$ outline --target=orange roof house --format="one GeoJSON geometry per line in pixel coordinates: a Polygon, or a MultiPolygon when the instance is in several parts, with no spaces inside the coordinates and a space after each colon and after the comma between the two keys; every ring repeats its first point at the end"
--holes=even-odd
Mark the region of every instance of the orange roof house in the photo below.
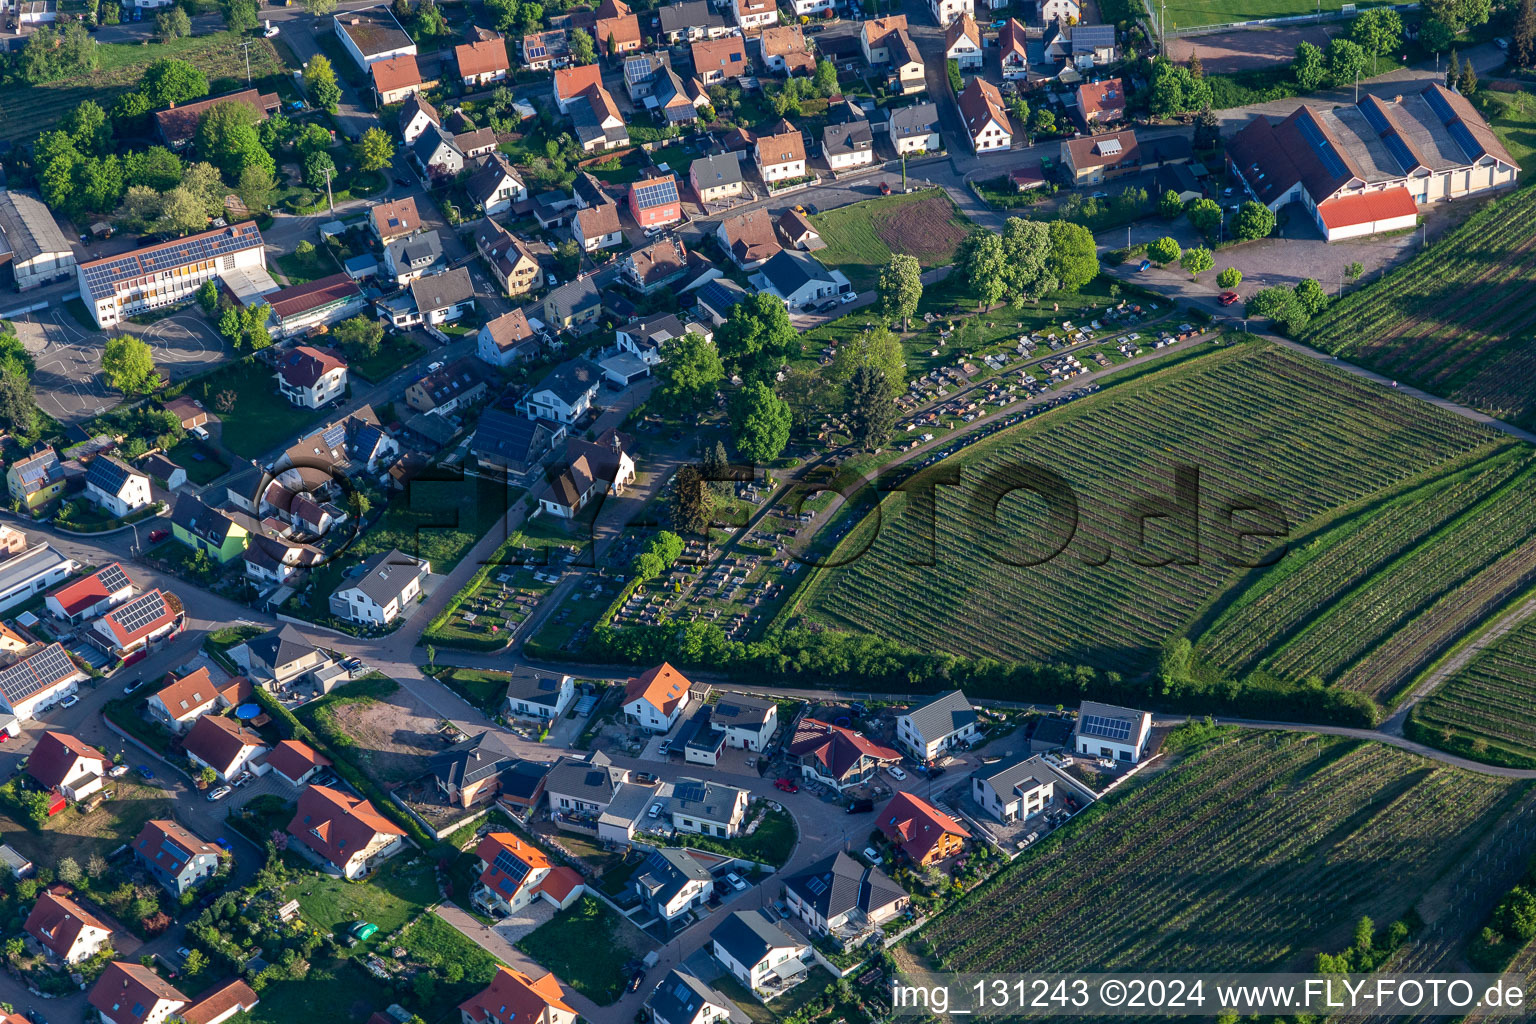
{"type": "Polygon", "coordinates": [[[565,113],[570,102],[582,96],[588,88],[602,85],[601,70],[597,63],[556,69],[553,76],[555,98],[561,112],[565,113]]]}
{"type": "Polygon", "coordinates": [[[626,716],[635,723],[657,732],[667,731],[686,707],[690,698],[691,682],[670,664],[664,663],[627,681],[623,705],[626,716]]]}
{"type": "Polygon", "coordinates": [[[415,55],[401,54],[372,64],[369,69],[373,79],[374,88],[381,104],[387,105],[403,101],[406,97],[419,91],[423,84],[415,55]]]}
{"type": "Polygon", "coordinates": [[[914,862],[926,866],[958,853],[971,834],[963,826],[921,798],[909,793],[901,792],[894,797],[879,814],[876,827],[914,862]]]}
{"type": "Polygon", "coordinates": [[[475,850],[481,865],[478,883],[470,898],[474,904],[490,912],[512,913],[538,897],[542,897],[558,908],[566,907],[585,887],[583,877],[572,868],[553,865],[543,851],[522,841],[515,833],[487,833],[475,850]]]}
{"type": "Polygon", "coordinates": [[[456,60],[462,80],[467,84],[482,84],[504,79],[510,70],[510,64],[504,39],[496,38],[458,45],[455,49],[456,60]]]}
{"type": "Polygon", "coordinates": [[[372,862],[399,850],[405,833],[381,815],[370,802],[324,786],[310,785],[299,796],[296,813],[286,830],[318,858],[336,868],[347,878],[356,879],[366,874],[372,862]]]}
{"type": "Polygon", "coordinates": [[[283,740],[276,745],[268,755],[266,760],[273,770],[295,786],[301,785],[318,769],[331,764],[328,758],[321,755],[306,743],[296,740],[283,740]]]}
{"type": "Polygon", "coordinates": [[[470,1024],[573,1024],[577,1012],[569,1005],[557,979],[551,972],[536,981],[514,968],[500,967],[488,987],[460,1005],[461,1019],[470,1024]]]}
{"type": "Polygon", "coordinates": [[[74,964],[89,959],[110,942],[112,929],[74,901],[63,887],[55,887],[40,894],[24,926],[24,930],[46,948],[67,963],[74,964]]]}

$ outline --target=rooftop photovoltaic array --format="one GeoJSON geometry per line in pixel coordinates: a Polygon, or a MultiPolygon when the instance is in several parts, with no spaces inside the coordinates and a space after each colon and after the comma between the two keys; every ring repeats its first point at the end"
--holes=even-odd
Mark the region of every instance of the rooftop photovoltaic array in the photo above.
{"type": "Polygon", "coordinates": [[[657,179],[638,189],[636,193],[637,203],[640,208],[649,208],[679,202],[679,196],[676,180],[670,176],[664,179],[657,179]]]}
{"type": "Polygon", "coordinates": [[[1082,715],[1080,731],[1094,735],[1117,740],[1125,740],[1130,738],[1132,725],[1131,720],[1108,718],[1097,715],[1082,715]]]}
{"type": "Polygon", "coordinates": [[[1297,123],[1303,135],[1332,176],[1341,177],[1346,175],[1347,171],[1342,161],[1317,126],[1303,116],[1297,123]]]}
{"type": "Polygon", "coordinates": [[[114,563],[99,571],[97,576],[107,593],[113,593],[131,586],[131,582],[119,565],[114,563]]]}
{"type": "Polygon", "coordinates": [[[127,633],[133,635],[167,613],[167,608],[163,594],[158,591],[152,591],[125,604],[113,612],[109,613],[108,617],[127,633]]]}
{"type": "Polygon", "coordinates": [[[92,298],[114,296],[119,282],[170,271],[191,263],[215,259],[253,247],[260,248],[264,243],[255,222],[246,223],[219,229],[81,265],[79,269],[92,298]]]}
{"type": "Polygon", "coordinates": [[[1479,142],[1461,121],[1457,120],[1446,124],[1446,128],[1452,137],[1465,153],[1469,160],[1475,160],[1486,153],[1486,148],[1479,142]]]}
{"type": "Polygon", "coordinates": [[[697,782],[678,783],[674,789],[674,795],[678,800],[686,802],[698,802],[703,800],[706,794],[704,784],[697,782]]]}
{"type": "Polygon", "coordinates": [[[0,671],[0,692],[11,705],[26,699],[45,687],[74,673],[76,668],[61,645],[53,644],[37,654],[0,671]]]}
{"type": "Polygon", "coordinates": [[[510,851],[502,850],[494,858],[493,865],[497,871],[520,883],[529,870],[529,866],[513,855],[510,851]]]}

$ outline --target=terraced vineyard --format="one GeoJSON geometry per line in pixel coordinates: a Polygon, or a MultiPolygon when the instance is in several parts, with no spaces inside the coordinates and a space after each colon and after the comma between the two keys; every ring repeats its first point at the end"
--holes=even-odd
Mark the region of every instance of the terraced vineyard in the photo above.
{"type": "Polygon", "coordinates": [[[1306,524],[1436,470],[1495,450],[1488,431],[1268,345],[1249,344],[1210,353],[1037,418],[929,471],[949,473],[959,466],[962,486],[938,487],[932,565],[924,565],[930,526],[921,516],[905,514],[902,495],[887,497],[877,526],[873,516],[843,541],[844,554],[871,546],[843,568],[818,571],[790,613],[852,632],[883,634],[915,646],[961,654],[1065,659],[1109,669],[1135,670],[1202,605],[1246,574],[1219,555],[1225,505],[1251,493],[1276,503],[1298,537],[1306,524]],[[1017,495],[1001,499],[994,515],[977,497],[977,480],[1027,465],[1045,467],[1064,478],[1076,494],[1079,524],[1061,555],[1028,567],[1005,562],[1004,542],[1021,541],[1037,557],[1052,533],[1044,503],[1017,495]],[[1144,546],[1125,516],[1135,495],[1170,495],[1175,463],[1199,467],[1202,532],[1199,564],[1132,564],[1133,553],[1145,563],[1172,553],[1182,533],[1152,520],[1144,546]]]}
{"type": "Polygon", "coordinates": [[[1333,304],[1326,315],[1301,335],[1301,341],[1524,426],[1536,425],[1536,347],[1530,343],[1536,324],[1536,209],[1536,192],[1525,188],[1482,209],[1460,227],[1404,266],[1333,304]]]}
{"type": "Polygon", "coordinates": [[[1483,616],[1536,580],[1536,459],[1526,449],[1508,446],[1488,457],[1409,490],[1376,510],[1346,520],[1276,566],[1241,594],[1200,638],[1197,651],[1203,659],[1234,675],[1259,667],[1291,681],[1314,676],[1385,700],[1483,616]]]}
{"type": "Polygon", "coordinates": [[[1416,738],[1460,753],[1510,764],[1536,767],[1536,617],[1494,642],[1413,709],[1416,738]]]}
{"type": "Polygon", "coordinates": [[[1042,844],[922,930],[937,966],[949,971],[1051,970],[1277,970],[1310,968],[1315,951],[1347,946],[1350,928],[1363,914],[1383,923],[1405,914],[1436,879],[1472,852],[1485,829],[1504,816],[1520,789],[1517,783],[1440,766],[1395,748],[1366,742],[1302,734],[1234,733],[1042,844]]]}

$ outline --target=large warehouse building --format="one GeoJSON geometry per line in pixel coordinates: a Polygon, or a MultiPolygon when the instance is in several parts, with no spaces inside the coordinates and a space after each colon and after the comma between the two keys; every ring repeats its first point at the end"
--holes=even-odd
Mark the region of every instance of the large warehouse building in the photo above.
{"type": "Polygon", "coordinates": [[[19,291],[29,290],[71,275],[76,265],[76,258],[68,239],[59,228],[52,215],[42,201],[31,194],[0,189],[0,264],[9,263],[12,267],[15,285],[19,291]]]}
{"type": "Polygon", "coordinates": [[[1417,206],[1515,185],[1519,167],[1466,98],[1435,83],[1421,91],[1385,101],[1373,95],[1363,96],[1358,103],[1325,109],[1304,105],[1277,124],[1260,115],[1234,137],[1227,150],[1228,167],[1241,179],[1255,199],[1276,211],[1293,200],[1300,200],[1329,241],[1412,227],[1416,222],[1417,206]]]}

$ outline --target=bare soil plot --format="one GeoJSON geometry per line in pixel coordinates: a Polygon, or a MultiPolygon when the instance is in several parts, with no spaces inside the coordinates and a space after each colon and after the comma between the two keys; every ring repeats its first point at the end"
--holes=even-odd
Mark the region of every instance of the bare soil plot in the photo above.
{"type": "Polygon", "coordinates": [[[332,721],[353,740],[352,753],[363,771],[388,787],[419,777],[426,769],[428,758],[446,745],[444,735],[439,729],[439,718],[417,703],[410,693],[401,688],[386,697],[341,703],[329,711],[332,721]]]}

